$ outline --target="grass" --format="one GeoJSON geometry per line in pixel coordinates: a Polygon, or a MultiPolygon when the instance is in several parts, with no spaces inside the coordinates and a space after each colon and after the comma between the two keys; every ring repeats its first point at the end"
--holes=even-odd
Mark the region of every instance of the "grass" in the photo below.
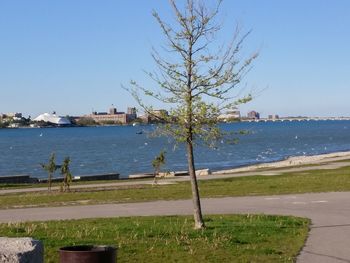
{"type": "Polygon", "coordinates": [[[310,221],[306,219],[283,216],[253,215],[216,215],[205,217],[207,228],[202,231],[193,230],[193,224],[192,217],[184,216],[158,217],[140,217],[97,219],[18,223],[0,224],[0,235],[14,237],[29,236],[43,241],[45,249],[45,262],[58,262],[58,249],[62,246],[83,244],[110,245],[118,247],[118,262],[264,262],[294,262],[297,255],[306,240],[310,221]]]}
{"type": "MultiPolygon", "coordinates": [[[[28,183],[24,184],[8,183],[0,183],[0,190],[5,189],[14,189],[33,188],[46,188],[48,187],[48,183],[28,183]]],[[[73,185],[82,185],[97,184],[116,183],[126,182],[130,181],[134,181],[136,180],[128,179],[124,179],[120,180],[105,180],[85,181],[75,181],[70,184],[73,185]]],[[[62,184],[62,182],[53,182],[51,187],[60,187],[62,184]]],[[[141,181],[144,179],[140,179],[137,181],[141,181]]]]}
{"type": "Polygon", "coordinates": [[[209,181],[202,181],[200,184],[202,195],[210,197],[231,196],[270,195],[304,193],[348,191],[350,190],[350,167],[342,167],[342,168],[327,170],[314,170],[286,173],[281,175],[267,176],[258,176],[248,177],[232,178],[209,181]]]}
{"type": "Polygon", "coordinates": [[[34,187],[34,184],[24,184],[8,183],[1,183],[0,185],[0,189],[15,189],[30,188],[34,187]]]}
{"type": "MultiPolygon", "coordinates": [[[[101,180],[81,181],[77,180],[72,182],[70,186],[81,186],[95,184],[107,184],[111,183],[115,184],[129,182],[139,182],[152,180],[154,178],[142,178],[134,179],[124,178],[120,178],[122,179],[110,180],[101,180]]],[[[48,183],[46,182],[44,183],[20,183],[22,184],[16,183],[0,183],[0,190],[9,189],[13,189],[34,188],[48,188],[48,183]]],[[[62,184],[62,182],[58,182],[54,181],[56,182],[52,182],[52,187],[60,187],[62,184]]]]}
{"type": "MultiPolygon", "coordinates": [[[[296,172],[273,176],[253,176],[199,181],[199,185],[201,197],[208,197],[247,196],[266,195],[289,194],[313,192],[350,191],[350,167],[343,167],[338,169],[326,170],[317,170],[296,172]]],[[[110,189],[81,189],[74,192],[64,193],[55,192],[49,193],[45,191],[43,192],[18,193],[14,194],[0,195],[0,208],[12,208],[36,206],[53,206],[91,204],[111,203],[136,202],[158,200],[166,200],[187,199],[191,198],[191,191],[189,182],[180,182],[172,185],[157,185],[159,186],[145,185],[121,186],[110,189]]]]}

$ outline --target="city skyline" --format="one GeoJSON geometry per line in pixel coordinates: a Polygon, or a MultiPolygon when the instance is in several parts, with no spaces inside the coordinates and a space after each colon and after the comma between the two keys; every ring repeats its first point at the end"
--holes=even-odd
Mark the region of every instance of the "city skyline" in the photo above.
{"type": "MultiPolygon", "coordinates": [[[[105,115],[112,114],[109,112],[113,109],[115,112],[114,114],[130,114],[129,111],[131,109],[135,109],[135,113],[138,116],[148,115],[144,111],[140,111],[135,107],[130,107],[128,106],[126,110],[124,109],[116,108],[113,103],[110,108],[106,108],[103,110],[94,110],[80,114],[72,114],[68,113],[64,114],[60,114],[60,112],[52,111],[44,111],[36,115],[32,115],[25,112],[14,111],[12,112],[0,112],[0,120],[2,115],[12,117],[18,115],[25,118],[34,119],[39,116],[47,114],[62,117],[88,117],[94,115],[105,115]]],[[[342,119],[340,118],[349,119],[350,115],[330,115],[326,116],[318,115],[314,115],[312,116],[303,114],[297,115],[281,115],[278,113],[270,113],[262,114],[254,109],[249,109],[243,112],[238,109],[240,108],[234,107],[232,110],[222,111],[220,116],[224,116],[228,114],[233,114],[233,112],[237,113],[240,117],[237,119],[250,119],[254,118],[261,119],[267,119],[300,118],[305,119],[309,118],[314,119],[342,119]],[[256,118],[254,114],[258,114],[256,118]],[[253,113],[254,117],[251,115],[253,113]]],[[[161,108],[157,109],[154,111],[164,111],[168,112],[168,110],[161,108]]],[[[224,117],[219,117],[220,120],[224,117]]]]}
{"type": "MultiPolygon", "coordinates": [[[[125,2],[105,1],[102,5],[89,1],[70,1],[64,0],[57,3],[41,1],[20,3],[13,1],[0,3],[0,31],[3,37],[0,46],[0,84],[1,88],[0,105],[0,112],[22,112],[33,117],[45,112],[57,111],[61,115],[82,115],[88,112],[104,110],[113,103],[120,109],[137,105],[130,95],[121,88],[121,84],[127,85],[132,78],[146,85],[154,85],[143,72],[143,69],[152,70],[155,66],[150,56],[151,47],[160,48],[164,43],[164,39],[159,28],[151,14],[153,9],[157,10],[164,19],[169,20],[171,15],[167,1],[140,2],[135,0],[125,2]]],[[[350,116],[350,111],[347,100],[350,82],[347,73],[347,62],[350,58],[348,48],[350,40],[350,18],[346,16],[350,6],[349,1],[339,0],[333,3],[323,0],[283,2],[271,1],[239,1],[224,1],[222,7],[224,30],[218,39],[224,43],[234,31],[235,22],[239,23],[245,31],[252,29],[252,33],[244,44],[244,55],[258,50],[260,55],[241,87],[247,92],[253,91],[254,101],[240,107],[241,113],[256,109],[261,115],[278,114],[282,116],[350,116]]],[[[154,105],[158,108],[164,108],[164,105],[154,105]]]]}

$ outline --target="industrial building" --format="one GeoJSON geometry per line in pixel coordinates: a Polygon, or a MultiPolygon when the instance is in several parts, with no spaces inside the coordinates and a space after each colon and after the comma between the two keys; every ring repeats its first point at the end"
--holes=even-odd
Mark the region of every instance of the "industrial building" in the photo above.
{"type": "Polygon", "coordinates": [[[86,115],[83,117],[93,119],[95,122],[105,124],[126,124],[131,122],[137,118],[136,112],[136,108],[129,107],[127,110],[127,113],[123,112],[118,112],[116,107],[111,107],[108,112],[92,112],[92,114],[86,115]]]}

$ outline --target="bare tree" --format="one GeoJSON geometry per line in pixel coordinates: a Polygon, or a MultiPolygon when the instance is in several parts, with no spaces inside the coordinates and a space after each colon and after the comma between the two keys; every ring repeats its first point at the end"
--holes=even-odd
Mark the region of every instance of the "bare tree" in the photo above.
{"type": "Polygon", "coordinates": [[[48,172],[48,191],[51,191],[52,182],[52,178],[54,173],[58,168],[58,167],[55,162],[55,153],[52,153],[47,164],[40,164],[43,169],[48,172]]]}
{"type": "Polygon", "coordinates": [[[217,33],[221,28],[221,24],[216,21],[222,0],[218,0],[214,8],[210,9],[206,7],[202,1],[188,0],[183,8],[179,7],[174,0],[169,0],[171,6],[174,13],[175,23],[171,24],[164,21],[155,10],[153,14],[161,29],[166,39],[165,55],[153,49],[152,56],[157,66],[157,72],[146,72],[156,84],[157,88],[147,88],[131,80],[131,88],[128,89],[139,104],[148,114],[154,114],[153,109],[144,104],[141,98],[143,95],[150,96],[164,103],[170,104],[170,115],[162,114],[153,115],[167,124],[161,126],[164,134],[174,137],[177,141],[186,145],[189,174],[191,182],[194,210],[195,228],[200,229],[205,227],[202,215],[197,180],[195,172],[194,150],[195,142],[203,142],[212,145],[224,135],[217,125],[218,117],[221,112],[251,100],[251,95],[239,98],[231,91],[238,85],[249,70],[253,61],[257,56],[257,52],[245,59],[238,58],[242,45],[249,33],[241,34],[238,26],[233,35],[232,41],[226,45],[214,48],[217,33]]]}
{"type": "Polygon", "coordinates": [[[69,157],[66,157],[63,162],[63,163],[61,167],[61,173],[63,176],[62,190],[66,192],[66,191],[70,191],[70,185],[72,181],[72,175],[70,171],[70,163],[71,161],[69,157]]]}
{"type": "Polygon", "coordinates": [[[152,165],[154,169],[154,184],[157,184],[157,176],[159,176],[160,170],[160,168],[164,165],[166,161],[165,160],[165,155],[166,153],[163,149],[152,161],[152,165]]]}

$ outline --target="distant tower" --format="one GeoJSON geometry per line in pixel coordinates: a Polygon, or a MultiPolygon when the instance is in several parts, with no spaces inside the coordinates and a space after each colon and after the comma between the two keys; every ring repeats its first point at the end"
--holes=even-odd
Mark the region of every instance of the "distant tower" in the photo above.
{"type": "Polygon", "coordinates": [[[112,115],[113,115],[117,114],[117,110],[112,104],[112,106],[109,110],[109,114],[112,115]]]}
{"type": "Polygon", "coordinates": [[[248,111],[247,117],[250,119],[260,119],[260,114],[258,112],[254,111],[250,111],[249,113],[248,111]]]}
{"type": "Polygon", "coordinates": [[[128,107],[127,110],[127,114],[134,115],[136,115],[136,108],[134,107],[128,107]]]}

